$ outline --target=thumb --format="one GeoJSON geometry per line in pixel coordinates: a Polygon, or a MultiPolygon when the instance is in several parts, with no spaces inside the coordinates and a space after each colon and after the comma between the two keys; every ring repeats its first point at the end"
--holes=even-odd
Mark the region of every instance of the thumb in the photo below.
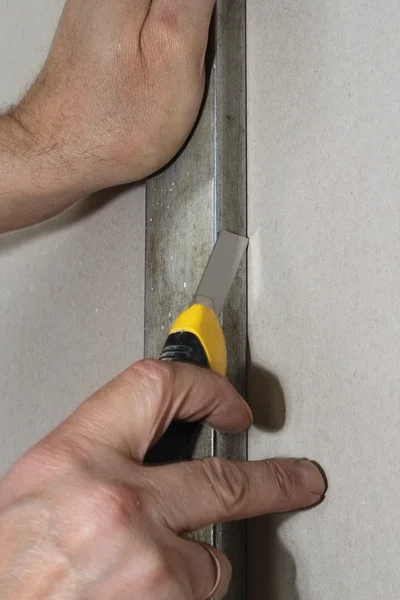
{"type": "Polygon", "coordinates": [[[227,380],[209,370],[186,364],[145,360],[134,364],[117,378],[96,393],[79,407],[72,416],[59,427],[52,435],[62,435],[63,439],[82,437],[108,445],[138,460],[142,461],[149,448],[161,437],[173,420],[204,421],[213,427],[228,432],[243,431],[250,427],[252,418],[249,407],[227,380]]]}

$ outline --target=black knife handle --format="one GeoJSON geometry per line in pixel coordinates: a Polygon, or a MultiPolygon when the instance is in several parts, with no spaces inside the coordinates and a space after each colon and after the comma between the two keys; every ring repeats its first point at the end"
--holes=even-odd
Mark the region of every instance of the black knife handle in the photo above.
{"type": "MultiPolygon", "coordinates": [[[[174,421],[160,440],[150,449],[145,458],[145,464],[150,465],[173,463],[177,462],[186,461],[193,459],[197,443],[201,434],[203,427],[202,423],[192,423],[180,421],[174,421]]],[[[190,363],[205,368],[209,368],[208,358],[200,341],[194,334],[184,331],[171,334],[168,338],[161,354],[160,359],[169,361],[190,363]]]]}

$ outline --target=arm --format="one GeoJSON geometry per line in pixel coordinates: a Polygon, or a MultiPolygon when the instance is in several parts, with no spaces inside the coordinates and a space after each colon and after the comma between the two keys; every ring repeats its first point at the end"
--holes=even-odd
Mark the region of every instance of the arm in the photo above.
{"type": "Polygon", "coordinates": [[[26,129],[18,119],[10,113],[0,118],[0,233],[31,225],[54,216],[92,191],[85,176],[85,168],[68,159],[56,145],[42,138],[42,132],[26,129]]]}

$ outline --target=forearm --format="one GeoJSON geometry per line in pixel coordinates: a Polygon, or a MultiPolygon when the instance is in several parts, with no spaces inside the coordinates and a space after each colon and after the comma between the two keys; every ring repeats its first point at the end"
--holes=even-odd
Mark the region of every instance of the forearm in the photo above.
{"type": "Polygon", "coordinates": [[[61,212],[72,204],[93,191],[93,184],[88,178],[83,164],[62,148],[52,133],[26,126],[17,116],[10,113],[0,117],[0,229],[1,233],[32,225],[52,217],[61,212]]]}

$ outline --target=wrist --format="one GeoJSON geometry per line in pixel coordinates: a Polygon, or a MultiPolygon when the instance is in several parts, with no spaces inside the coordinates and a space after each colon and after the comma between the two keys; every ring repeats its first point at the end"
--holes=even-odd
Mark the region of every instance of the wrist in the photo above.
{"type": "Polygon", "coordinates": [[[0,207],[0,233],[31,225],[50,218],[63,211],[80,199],[95,191],[91,175],[92,170],[89,159],[81,158],[70,151],[60,135],[44,121],[37,118],[32,114],[28,116],[23,107],[17,107],[9,113],[0,117],[0,176],[1,184],[0,207]]]}

